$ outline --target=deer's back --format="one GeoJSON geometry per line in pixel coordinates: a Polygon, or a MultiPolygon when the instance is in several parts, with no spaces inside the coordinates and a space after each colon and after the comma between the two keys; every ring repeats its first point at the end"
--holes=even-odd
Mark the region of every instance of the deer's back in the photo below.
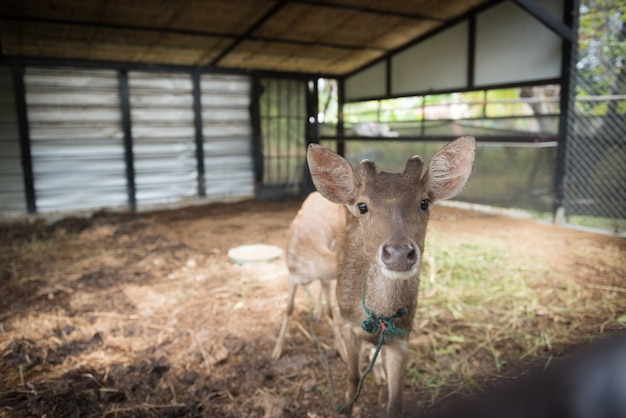
{"type": "Polygon", "coordinates": [[[337,270],[337,252],[339,239],[345,228],[346,218],[346,211],[343,205],[334,204],[321,196],[317,191],[307,197],[299,211],[289,227],[286,254],[286,263],[293,280],[299,284],[305,284],[316,279],[331,280],[336,278],[337,270]]]}

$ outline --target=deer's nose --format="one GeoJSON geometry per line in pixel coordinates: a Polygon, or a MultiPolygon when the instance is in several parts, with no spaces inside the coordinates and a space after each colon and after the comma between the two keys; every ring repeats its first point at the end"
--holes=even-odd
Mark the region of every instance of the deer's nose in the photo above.
{"type": "Polygon", "coordinates": [[[386,244],[382,246],[381,253],[381,260],[388,269],[395,271],[406,271],[411,270],[418,260],[418,252],[414,243],[408,242],[398,244],[386,244]]]}

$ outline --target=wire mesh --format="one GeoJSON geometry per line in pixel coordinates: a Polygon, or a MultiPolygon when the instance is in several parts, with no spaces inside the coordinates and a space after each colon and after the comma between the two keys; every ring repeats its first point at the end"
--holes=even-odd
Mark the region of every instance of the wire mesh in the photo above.
{"type": "Polygon", "coordinates": [[[565,175],[565,207],[568,215],[596,216],[617,219],[626,219],[626,94],[614,95],[586,95],[593,92],[593,87],[585,78],[578,76],[577,81],[579,94],[575,100],[575,109],[569,121],[572,127],[567,149],[565,175]],[[588,93],[584,95],[579,92],[588,93]]]}

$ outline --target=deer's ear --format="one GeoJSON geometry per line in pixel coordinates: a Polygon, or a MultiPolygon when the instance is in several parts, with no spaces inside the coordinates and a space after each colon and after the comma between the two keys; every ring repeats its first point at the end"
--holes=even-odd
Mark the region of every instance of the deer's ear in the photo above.
{"type": "Polygon", "coordinates": [[[424,177],[424,182],[426,190],[432,201],[451,198],[459,194],[463,189],[467,183],[472,172],[475,156],[476,142],[473,136],[466,136],[455,140],[444,147],[431,158],[428,169],[424,177]]]}
{"type": "Polygon", "coordinates": [[[346,160],[334,152],[324,147],[317,144],[311,144],[308,146],[307,159],[313,182],[317,190],[327,199],[335,203],[347,205],[353,205],[356,201],[358,190],[358,184],[351,166],[346,160]]]}

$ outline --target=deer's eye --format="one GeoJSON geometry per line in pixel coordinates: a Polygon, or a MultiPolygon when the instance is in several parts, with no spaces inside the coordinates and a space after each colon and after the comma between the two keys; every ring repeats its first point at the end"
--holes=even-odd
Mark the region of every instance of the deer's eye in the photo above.
{"type": "Polygon", "coordinates": [[[423,199],[420,204],[420,209],[426,211],[424,210],[428,210],[431,203],[431,200],[429,199],[423,199]]]}
{"type": "Polygon", "coordinates": [[[364,214],[368,212],[368,208],[366,203],[361,202],[357,204],[357,206],[361,214],[364,214]]]}

